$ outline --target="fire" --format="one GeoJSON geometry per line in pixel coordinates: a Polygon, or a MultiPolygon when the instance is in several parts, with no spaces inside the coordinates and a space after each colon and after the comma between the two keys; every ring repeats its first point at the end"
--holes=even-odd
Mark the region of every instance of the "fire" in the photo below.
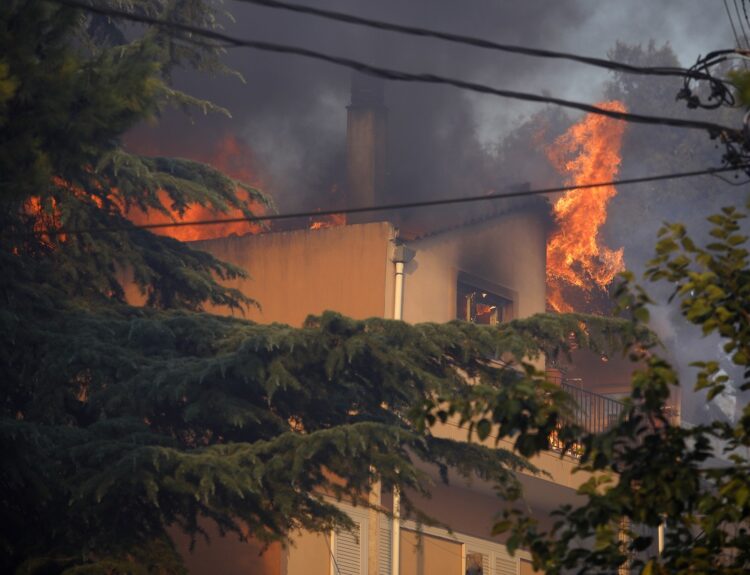
{"type": "MultiPolygon", "coordinates": [[[[213,166],[235,179],[257,186],[259,182],[250,166],[252,152],[249,147],[236,137],[229,135],[221,140],[213,152],[208,155],[186,153],[182,155],[213,166]]],[[[170,210],[170,214],[153,211],[147,213],[134,207],[125,213],[126,217],[138,225],[244,217],[243,211],[234,208],[226,212],[219,212],[197,204],[188,206],[182,215],[171,210],[169,197],[166,191],[159,191],[159,198],[162,204],[170,210]]],[[[23,211],[33,219],[33,229],[40,233],[40,239],[50,247],[67,239],[66,234],[57,234],[53,240],[50,235],[41,233],[61,228],[61,213],[54,195],[45,200],[35,196],[28,199],[22,207],[23,211]]],[[[105,201],[116,209],[125,211],[118,198],[117,187],[97,179],[92,167],[87,166],[85,171],[92,175],[87,185],[91,186],[92,193],[86,192],[82,186],[72,183],[59,176],[54,176],[51,181],[52,186],[65,193],[72,194],[80,199],[93,202],[99,208],[105,208],[105,201]]],[[[264,228],[259,224],[250,222],[234,222],[225,224],[168,228],[157,228],[153,232],[185,241],[207,239],[235,234],[258,233],[264,228]]],[[[264,206],[252,200],[244,190],[237,188],[237,194],[251,209],[254,214],[260,215],[264,214],[264,206]]],[[[129,147],[145,152],[158,153],[150,144],[140,145],[131,143],[129,147]]]]}
{"type": "MultiPolygon", "coordinates": [[[[48,232],[59,230],[62,226],[62,217],[58,202],[53,194],[44,199],[40,196],[31,196],[23,204],[22,209],[24,213],[32,218],[33,224],[33,230],[39,234],[39,239],[49,247],[53,247],[55,243],[64,243],[67,239],[67,234],[59,233],[52,237],[48,232]]],[[[92,201],[101,209],[105,203],[100,197],[86,192],[83,188],[70,182],[59,176],[52,176],[51,181],[52,186],[60,191],[72,194],[82,200],[92,201]]],[[[95,181],[94,183],[101,191],[101,186],[95,181]]],[[[87,171],[92,172],[91,168],[87,166],[87,171]]]]}
{"type": "MultiPolygon", "coordinates": [[[[181,154],[190,159],[208,164],[233,178],[255,186],[260,186],[259,178],[251,167],[253,158],[252,150],[240,139],[232,135],[228,135],[221,139],[215,149],[209,155],[202,152],[181,154]]],[[[170,210],[170,214],[153,211],[147,213],[137,209],[131,209],[126,216],[137,225],[218,219],[243,218],[244,214],[237,207],[224,213],[196,204],[187,207],[182,215],[170,210]]],[[[154,233],[170,236],[182,241],[191,241],[218,238],[234,234],[240,235],[249,233],[256,234],[264,230],[260,224],[251,222],[232,222],[232,223],[153,229],[154,233]]],[[[237,188],[237,196],[250,206],[254,214],[261,216],[264,212],[264,206],[252,201],[244,190],[237,188]]],[[[159,191],[159,198],[163,205],[169,209],[169,199],[166,191],[159,191]]],[[[154,152],[148,145],[143,146],[130,142],[130,149],[154,152]]]]}
{"type": "Polygon", "coordinates": [[[345,226],[347,222],[346,214],[332,214],[330,215],[322,216],[315,218],[315,220],[311,222],[309,229],[316,230],[345,226]]]}
{"type": "MultiPolygon", "coordinates": [[[[335,214],[317,216],[310,219],[309,230],[315,230],[325,229],[343,226],[347,225],[347,216],[343,213],[333,213],[335,214]]],[[[330,188],[327,194],[326,204],[330,206],[336,206],[340,205],[340,189],[338,184],[334,183],[330,188]]],[[[319,207],[316,211],[320,211],[319,207]]]]}
{"type": "MultiPolygon", "coordinates": [[[[612,250],[601,243],[599,232],[607,217],[607,205],[617,192],[614,186],[603,186],[598,188],[576,189],[567,192],[554,203],[554,211],[557,228],[547,242],[547,279],[548,305],[555,311],[565,312],[574,309],[564,298],[564,292],[571,288],[580,290],[588,301],[596,289],[604,293],[617,274],[624,269],[622,249],[612,250]]],[[[574,185],[614,179],[618,173],[621,161],[620,152],[625,123],[602,116],[590,114],[566,131],[547,151],[548,158],[562,174],[566,175],[566,184],[574,185]]],[[[612,101],[599,104],[602,108],[625,112],[625,107],[621,102],[612,101]]]]}
{"type": "MultiPolygon", "coordinates": [[[[49,205],[45,205],[40,197],[36,196],[32,196],[25,201],[22,208],[24,213],[33,219],[33,230],[39,234],[40,241],[50,247],[55,243],[47,232],[59,229],[61,225],[60,211],[54,198],[49,198],[49,205]]],[[[61,234],[56,239],[61,242],[65,241],[65,236],[61,234]]]]}

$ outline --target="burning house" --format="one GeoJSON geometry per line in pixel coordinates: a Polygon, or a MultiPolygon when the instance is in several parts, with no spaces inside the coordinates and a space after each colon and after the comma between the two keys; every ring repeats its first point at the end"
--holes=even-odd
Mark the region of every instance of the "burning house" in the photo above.
{"type": "MultiPolygon", "coordinates": [[[[606,214],[581,203],[591,197],[570,195],[557,202],[553,212],[575,230],[560,225],[554,233],[549,200],[538,196],[495,201],[482,213],[461,219],[438,217],[405,217],[398,213],[319,217],[301,228],[257,234],[231,235],[197,242],[199,248],[250,271],[252,278],[234,280],[231,285],[263,305],[246,313],[248,318],[261,323],[280,322],[298,327],[308,315],[331,309],[354,318],[381,317],[416,322],[444,322],[456,319],[491,325],[553,309],[566,310],[564,285],[607,285],[622,264],[622,253],[599,250],[596,233],[606,214]],[[569,254],[580,251],[574,262],[569,254]]],[[[453,478],[449,487],[437,479],[432,500],[423,501],[425,511],[452,530],[420,526],[406,517],[397,523],[381,512],[340,504],[356,524],[356,531],[320,535],[300,532],[289,547],[274,546],[259,555],[260,547],[214,537],[210,547],[199,545],[185,557],[191,573],[252,573],[296,575],[466,574],[525,575],[532,572],[528,554],[521,551],[511,558],[501,540],[488,537],[499,505],[492,485],[478,480],[469,484],[453,478]]],[[[381,83],[355,75],[347,119],[347,205],[356,206],[378,205],[387,184],[387,110],[381,83]]],[[[593,429],[604,426],[620,409],[615,397],[627,389],[629,370],[582,354],[582,365],[564,366],[558,372],[581,406],[581,423],[593,429]]],[[[612,146],[588,147],[589,152],[570,159],[580,141],[611,143],[621,136],[609,121],[598,119],[594,123],[578,127],[562,141],[556,160],[572,182],[610,179],[616,172],[619,159],[607,156],[612,146]]],[[[547,475],[520,475],[532,513],[543,519],[560,504],[576,502],[576,488],[587,478],[571,474],[575,460],[546,453],[533,462],[547,475]]],[[[466,439],[466,430],[446,423],[434,433],[456,439],[466,439]]],[[[394,504],[392,494],[373,492],[370,501],[390,512],[394,504]]],[[[605,204],[613,189],[594,190],[600,205],[605,204]]]]}

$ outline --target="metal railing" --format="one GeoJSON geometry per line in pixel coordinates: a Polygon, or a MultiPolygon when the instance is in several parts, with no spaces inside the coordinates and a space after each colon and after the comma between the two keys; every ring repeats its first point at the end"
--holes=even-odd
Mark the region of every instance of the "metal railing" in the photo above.
{"type": "MultiPolygon", "coordinates": [[[[548,374],[548,377],[570,395],[575,402],[575,406],[570,423],[574,423],[585,431],[591,433],[597,433],[605,431],[616,423],[624,408],[624,404],[614,399],[583,389],[580,385],[580,380],[570,380],[548,374]]],[[[582,450],[582,446],[578,444],[564,446],[556,431],[550,436],[550,447],[555,450],[566,450],[567,454],[573,457],[580,457],[582,450]]]]}
{"type": "Polygon", "coordinates": [[[614,399],[589,391],[563,380],[560,384],[561,388],[572,397],[576,405],[573,415],[573,423],[590,433],[598,433],[607,430],[616,422],[623,410],[624,404],[614,399]]]}

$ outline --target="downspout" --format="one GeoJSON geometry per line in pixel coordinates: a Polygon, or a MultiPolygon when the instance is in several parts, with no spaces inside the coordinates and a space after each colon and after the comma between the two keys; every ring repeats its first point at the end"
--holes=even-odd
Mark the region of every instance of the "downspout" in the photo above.
{"type": "Polygon", "coordinates": [[[400,559],[400,492],[398,487],[394,485],[393,492],[393,513],[391,529],[391,557],[392,561],[391,570],[391,575],[399,575],[400,559]]]}
{"type": "Polygon", "coordinates": [[[665,539],[665,523],[663,520],[658,527],[658,555],[660,558],[664,551],[665,539]]]}
{"type": "Polygon", "coordinates": [[[403,314],[404,280],[404,274],[405,264],[409,263],[414,257],[416,252],[400,242],[394,246],[392,260],[395,265],[394,307],[393,312],[393,320],[403,320],[403,314]]]}
{"type": "Polygon", "coordinates": [[[404,273],[405,263],[402,261],[394,261],[395,267],[394,307],[393,319],[398,320],[402,320],[403,316],[403,297],[404,273]]]}
{"type": "MultiPolygon", "coordinates": [[[[394,304],[393,315],[393,320],[403,320],[404,273],[405,264],[412,260],[415,255],[415,251],[402,244],[397,244],[394,248],[392,261],[395,265],[394,304]]],[[[400,492],[398,487],[394,485],[393,492],[393,515],[391,521],[391,575],[399,575],[400,559],[400,492]]]]}

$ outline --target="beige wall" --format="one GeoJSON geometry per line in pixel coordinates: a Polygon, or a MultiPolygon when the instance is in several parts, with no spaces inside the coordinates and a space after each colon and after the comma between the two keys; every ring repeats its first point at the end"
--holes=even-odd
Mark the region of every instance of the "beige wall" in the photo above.
{"type": "MultiPolygon", "coordinates": [[[[201,526],[208,534],[210,538],[209,544],[202,538],[197,539],[195,546],[191,551],[189,537],[177,528],[170,529],[170,534],[176,547],[184,559],[188,572],[192,575],[283,575],[283,561],[285,553],[280,544],[276,543],[265,549],[263,544],[255,540],[240,542],[236,536],[230,535],[222,537],[213,522],[202,521],[201,526]]],[[[327,572],[320,575],[328,575],[327,572]]]]}
{"type": "MultiPolygon", "coordinates": [[[[195,247],[206,250],[218,258],[240,266],[250,274],[250,278],[226,283],[258,301],[262,310],[251,309],[245,317],[261,323],[275,322],[299,326],[309,314],[319,314],[326,310],[333,310],[354,318],[380,317],[389,316],[392,305],[393,277],[391,258],[393,227],[387,223],[372,223],[317,230],[301,230],[251,236],[231,237],[195,243],[195,247]]],[[[211,309],[214,313],[227,313],[228,309],[211,309]]]]}
{"type": "Polygon", "coordinates": [[[517,292],[516,312],[520,318],[545,311],[546,232],[544,223],[538,214],[531,212],[515,212],[480,223],[409,242],[409,247],[416,249],[416,257],[406,267],[404,310],[404,320],[413,323],[428,321],[443,322],[456,319],[456,292],[458,273],[462,271],[517,292]]]}
{"type": "MultiPolygon", "coordinates": [[[[532,477],[537,481],[542,483],[538,489],[535,482],[529,481],[529,489],[533,490],[531,494],[543,498],[544,484],[553,483],[570,492],[570,496],[586,481],[590,478],[589,474],[581,471],[574,472],[578,461],[569,455],[561,456],[558,452],[550,451],[541,453],[529,460],[538,470],[538,474],[527,471],[520,472],[522,475],[532,477]],[[540,489],[543,492],[537,493],[540,489]]],[[[437,437],[461,441],[466,441],[468,437],[468,427],[458,427],[457,420],[449,420],[445,423],[438,422],[430,431],[437,437]]],[[[498,441],[491,435],[481,443],[488,447],[498,447],[513,452],[513,444],[511,440],[504,438],[498,441]]],[[[479,443],[478,437],[472,436],[472,442],[479,443]]]]}
{"type": "MultiPolygon", "coordinates": [[[[304,230],[222,238],[194,243],[195,247],[209,252],[220,259],[238,265],[250,274],[249,278],[226,282],[260,303],[261,309],[248,309],[245,317],[261,323],[279,322],[299,327],[308,315],[333,310],[354,318],[392,317],[394,272],[392,257],[394,227],[385,221],[318,230],[304,230]]],[[[406,267],[403,318],[410,323],[451,321],[456,317],[456,292],[458,273],[462,271],[517,292],[516,313],[522,318],[545,310],[545,224],[537,213],[517,212],[410,242],[409,246],[416,250],[416,257],[406,267]]],[[[126,278],[126,291],[129,301],[137,305],[144,302],[126,278]]],[[[209,308],[213,313],[228,314],[227,308],[209,308]]]]}
{"type": "MultiPolygon", "coordinates": [[[[468,481],[451,472],[449,485],[443,484],[438,476],[434,478],[435,483],[431,488],[431,497],[425,498],[410,491],[409,496],[419,509],[438,521],[449,526],[455,532],[503,544],[507,536],[503,535],[494,537],[490,535],[499,514],[507,505],[495,492],[493,483],[474,478],[468,481]]],[[[518,475],[524,491],[524,502],[520,504],[539,521],[542,528],[551,529],[554,518],[550,516],[550,511],[564,504],[578,505],[582,501],[572,488],[560,484],[549,478],[518,475]]],[[[577,481],[580,474],[574,474],[577,481]]]]}

